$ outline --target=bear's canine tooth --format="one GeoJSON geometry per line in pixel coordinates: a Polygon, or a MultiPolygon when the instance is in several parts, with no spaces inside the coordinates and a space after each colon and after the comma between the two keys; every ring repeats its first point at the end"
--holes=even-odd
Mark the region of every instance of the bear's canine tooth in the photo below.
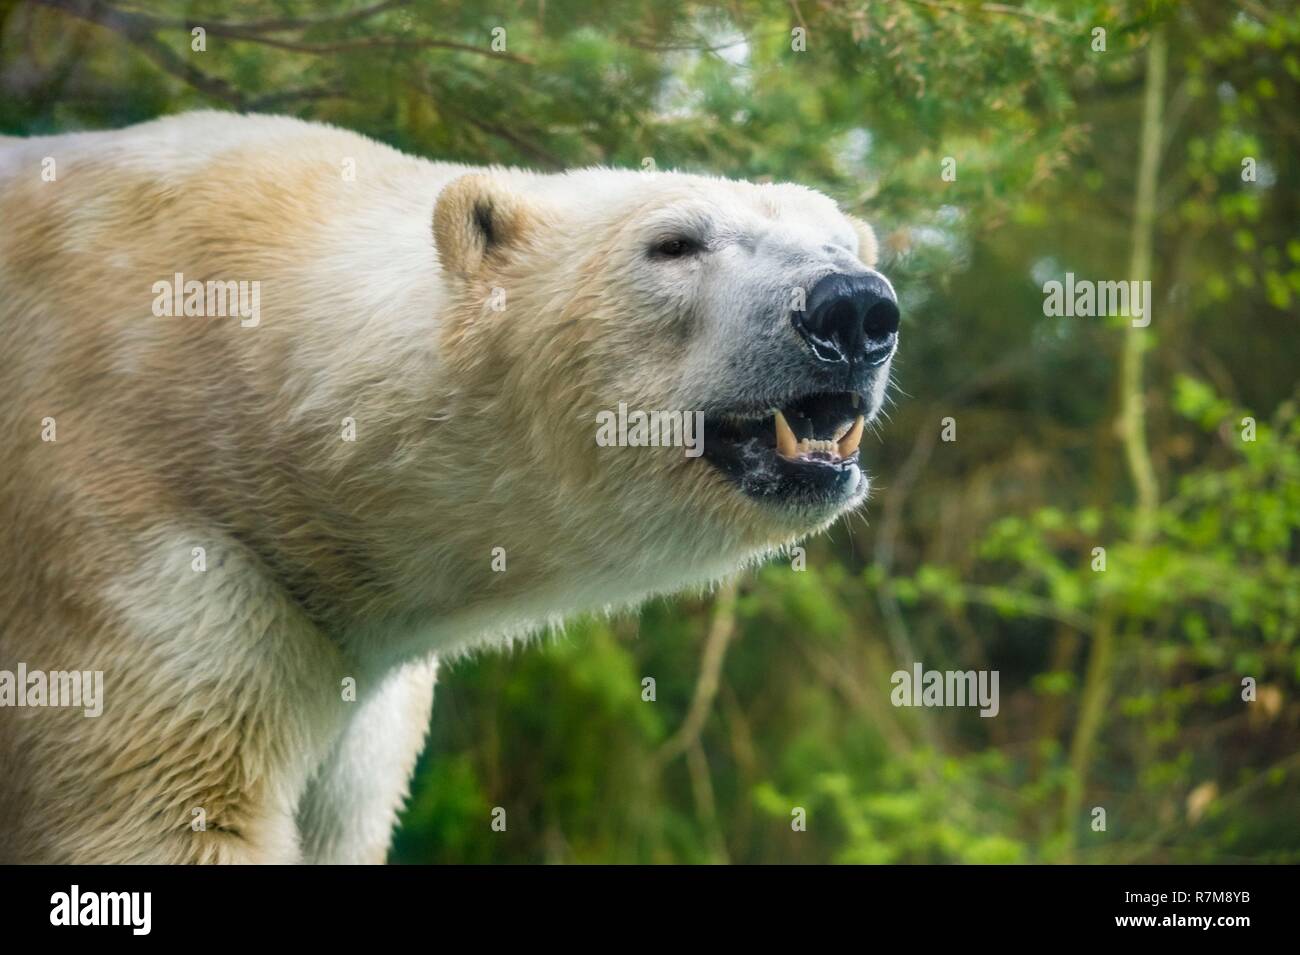
{"type": "Polygon", "coordinates": [[[792,458],[797,455],[799,443],[781,410],[777,410],[774,417],[777,448],[778,454],[786,458],[792,458]]]}
{"type": "Polygon", "coordinates": [[[847,458],[857,450],[860,444],[865,422],[864,416],[859,415],[848,433],[837,443],[837,452],[841,458],[847,458]]]}

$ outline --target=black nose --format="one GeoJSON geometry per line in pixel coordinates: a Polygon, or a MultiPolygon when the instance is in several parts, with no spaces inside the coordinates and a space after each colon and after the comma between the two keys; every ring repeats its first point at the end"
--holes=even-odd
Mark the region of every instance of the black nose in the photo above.
{"type": "Polygon", "coordinates": [[[900,316],[896,297],[888,282],[875,272],[855,275],[831,274],[816,283],[808,297],[805,311],[793,313],[794,325],[822,361],[880,364],[889,357],[896,342],[900,316]]]}

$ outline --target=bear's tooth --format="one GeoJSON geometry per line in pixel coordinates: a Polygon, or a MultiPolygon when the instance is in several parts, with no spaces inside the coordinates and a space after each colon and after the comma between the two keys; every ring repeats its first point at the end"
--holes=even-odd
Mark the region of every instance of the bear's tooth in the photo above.
{"type": "Polygon", "coordinates": [[[863,415],[859,415],[847,435],[838,442],[837,449],[840,458],[847,458],[858,450],[864,429],[865,420],[863,415]]]}
{"type": "Polygon", "coordinates": [[[775,427],[777,448],[778,454],[786,458],[792,458],[797,455],[799,443],[782,412],[778,409],[775,414],[775,427]]]}

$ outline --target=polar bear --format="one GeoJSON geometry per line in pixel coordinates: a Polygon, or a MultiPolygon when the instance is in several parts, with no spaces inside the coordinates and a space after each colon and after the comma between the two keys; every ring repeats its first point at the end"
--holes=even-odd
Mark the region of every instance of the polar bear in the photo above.
{"type": "Polygon", "coordinates": [[[672,173],[586,169],[556,175],[426,161],[339,129],[292,119],[204,111],[114,131],[0,141],[0,415],[5,457],[0,482],[0,859],[54,862],[382,862],[431,711],[436,658],[523,637],[575,613],[631,606],[649,596],[703,586],[830,524],[869,492],[857,448],[885,395],[900,320],[894,289],[876,269],[872,230],[811,189],[672,173]],[[596,441],[597,418],[618,408],[625,421],[702,421],[702,455],[623,427],[617,443],[596,441]],[[35,699],[66,672],[103,675],[102,713],[35,699]]]}

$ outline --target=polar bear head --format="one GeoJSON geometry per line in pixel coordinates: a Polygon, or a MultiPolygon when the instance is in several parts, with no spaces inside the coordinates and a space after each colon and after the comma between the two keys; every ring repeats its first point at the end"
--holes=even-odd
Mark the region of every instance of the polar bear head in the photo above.
{"type": "Polygon", "coordinates": [[[484,441],[508,442],[516,459],[527,462],[529,494],[536,496],[534,513],[566,512],[573,521],[628,537],[628,554],[651,552],[704,572],[788,544],[860,504],[869,492],[860,449],[863,432],[880,411],[898,338],[899,310],[892,284],[873,268],[878,250],[871,229],[820,193],[797,185],[752,183],[683,174],[598,169],[545,177],[501,169],[465,175],[444,186],[433,213],[435,241],[453,302],[441,343],[461,392],[493,396],[480,409],[496,431],[484,441]]]}

